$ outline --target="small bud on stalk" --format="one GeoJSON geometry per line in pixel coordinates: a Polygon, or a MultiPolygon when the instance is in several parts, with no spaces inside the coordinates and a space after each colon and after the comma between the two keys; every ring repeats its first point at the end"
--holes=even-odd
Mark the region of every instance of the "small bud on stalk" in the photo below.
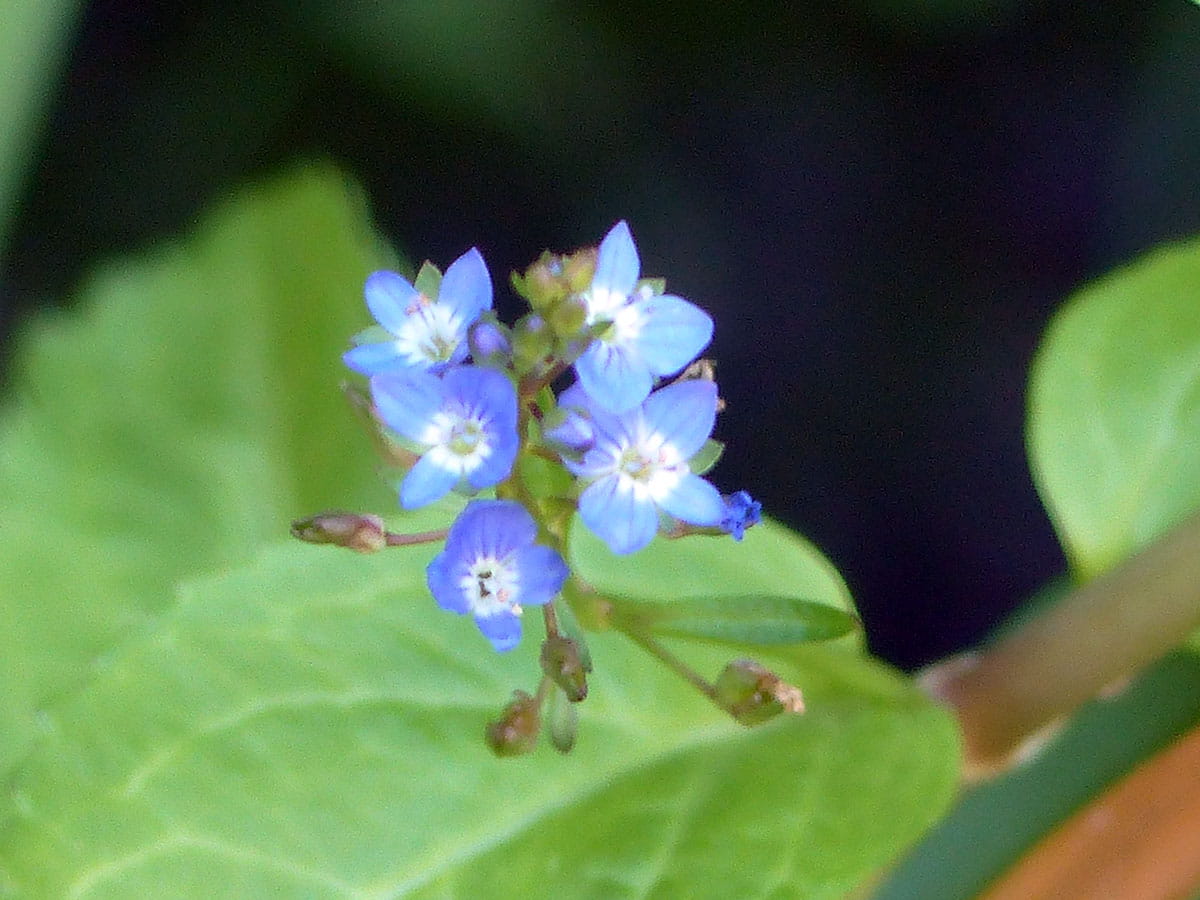
{"type": "Polygon", "coordinates": [[[485,740],[492,751],[499,757],[506,757],[526,754],[534,749],[540,728],[540,717],[537,699],[525,692],[519,690],[514,692],[513,700],[505,707],[499,720],[488,724],[485,731],[485,740]]]}
{"type": "Polygon", "coordinates": [[[542,646],[540,659],[543,671],[564,693],[571,702],[579,702],[586,698],[588,690],[586,675],[586,668],[581,658],[577,642],[570,638],[559,635],[554,635],[547,638],[542,646]]]}
{"type": "Polygon", "coordinates": [[[749,726],[762,724],[782,712],[798,714],[804,712],[804,704],[800,690],[757,662],[747,659],[738,659],[729,663],[718,678],[715,687],[717,701],[740,723],[749,726]]]}
{"type": "Polygon", "coordinates": [[[291,526],[291,535],[303,541],[315,544],[330,544],[347,548],[362,553],[371,553],[379,551],[388,545],[384,522],[379,516],[333,511],[294,521],[291,526]]]}

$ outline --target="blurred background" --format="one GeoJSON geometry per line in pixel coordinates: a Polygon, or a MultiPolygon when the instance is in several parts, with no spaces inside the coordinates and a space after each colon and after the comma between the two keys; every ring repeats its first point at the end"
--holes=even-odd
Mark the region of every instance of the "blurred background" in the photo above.
{"type": "Polygon", "coordinates": [[[209,200],[297,158],[332,158],[365,187],[382,230],[410,260],[447,263],[472,244],[480,247],[498,282],[542,251],[596,242],[618,217],[630,220],[645,271],[714,314],[719,379],[728,407],[717,428],[730,448],[712,477],[724,491],[746,488],[773,514],[814,540],[842,570],[862,610],[874,651],[909,668],[967,646],[1065,564],[1027,472],[1022,436],[1026,370],[1054,307],[1074,288],[1158,243],[1200,232],[1200,9],[1185,0],[1088,4],[1023,0],[896,0],[744,5],[721,2],[378,2],[196,0],[187,4],[57,0],[66,21],[47,56],[58,66],[57,92],[33,98],[34,134],[15,193],[15,220],[0,251],[0,336],[10,351],[15,327],[38,306],[64,303],[90,265],[186,230],[209,200]]]}

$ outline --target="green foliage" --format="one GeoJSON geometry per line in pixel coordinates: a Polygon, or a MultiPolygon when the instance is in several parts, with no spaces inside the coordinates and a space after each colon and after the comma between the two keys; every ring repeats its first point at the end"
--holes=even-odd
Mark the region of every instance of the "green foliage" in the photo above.
{"type": "Polygon", "coordinates": [[[770,661],[804,684],[812,712],[755,729],[740,728],[616,635],[592,636],[597,668],[571,756],[543,748],[528,759],[496,760],[481,746],[482,725],[534,668],[535,641],[506,656],[496,656],[465,620],[437,611],[425,593],[422,569],[433,548],[366,557],[298,544],[272,548],[247,567],[184,584],[157,628],[130,643],[44,722],[47,734],[14,781],[15,810],[0,842],[0,857],[10,891],[38,896],[138,897],[173,884],[176,896],[202,896],[216,882],[228,896],[528,896],[531,884],[545,896],[840,896],[867,868],[884,862],[931,819],[953,788],[953,737],[947,719],[891,674],[860,659],[781,654],[770,661]]]}
{"type": "MultiPolygon", "coordinates": [[[[616,633],[592,634],[591,694],[552,726],[568,757],[544,744],[528,758],[495,760],[482,744],[483,725],[537,672],[537,640],[497,656],[467,620],[437,610],[423,584],[432,545],[365,556],[285,541],[289,519],[330,506],[388,509],[394,502],[372,472],[369,444],[336,390],[346,337],[363,323],[361,279],[381,255],[366,231],[364,213],[334,172],[310,168],[223,204],[185,241],[100,273],[84,289],[80,311],[44,322],[25,338],[19,393],[0,419],[0,502],[7,513],[0,551],[0,657],[6,690],[0,708],[0,758],[8,787],[0,807],[0,897],[258,897],[530,896],[839,897],[914,840],[948,804],[958,777],[952,722],[899,676],[865,658],[854,640],[771,649],[757,658],[804,690],[810,712],[743,729],[616,633]]],[[[775,524],[763,524],[740,543],[703,538],[657,544],[634,558],[616,560],[587,534],[577,536],[574,562],[599,587],[641,597],[795,596],[849,613],[849,599],[838,575],[813,548],[775,524]]],[[[397,531],[444,527],[455,510],[442,506],[391,521],[397,531]]],[[[700,671],[718,672],[731,650],[686,644],[700,671]]]]}
{"type": "Polygon", "coordinates": [[[1035,362],[1031,379],[1028,436],[1031,463],[1039,489],[1075,571],[1086,579],[1110,568],[1169,529],[1200,504],[1200,303],[1196,300],[1200,278],[1200,242],[1194,241],[1153,253],[1081,290],[1056,316],[1035,362]]]}
{"type": "Polygon", "coordinates": [[[168,604],[178,578],[248,560],[264,540],[285,536],[290,518],[339,504],[378,504],[388,498],[373,476],[368,446],[337,391],[344,338],[366,317],[357,288],[373,257],[359,206],[335,172],[313,170],[248,193],[216,210],[186,244],[160,247],[138,264],[112,264],[88,281],[77,313],[45,318],[24,337],[25,350],[14,366],[15,391],[0,422],[0,506],[4,511],[0,569],[10,579],[0,595],[0,679],[0,772],[7,771],[37,733],[37,711],[81,682],[118,642],[145,626],[168,604]]]}
{"type": "Polygon", "coordinates": [[[0,259],[4,255],[9,223],[38,133],[38,120],[44,111],[41,107],[53,96],[59,60],[81,2],[77,0],[5,0],[3,11],[4,24],[0,31],[0,121],[5,125],[0,130],[0,259]]]}
{"type": "Polygon", "coordinates": [[[757,595],[725,595],[674,600],[665,602],[622,600],[620,607],[622,615],[631,616],[658,634],[764,646],[829,640],[849,634],[859,624],[855,617],[836,607],[789,597],[761,594],[757,595]]]}

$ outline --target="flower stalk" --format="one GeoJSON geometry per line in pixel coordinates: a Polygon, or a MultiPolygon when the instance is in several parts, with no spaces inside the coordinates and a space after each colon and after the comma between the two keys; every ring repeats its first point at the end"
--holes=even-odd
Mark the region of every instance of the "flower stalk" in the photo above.
{"type": "Polygon", "coordinates": [[[968,777],[980,777],[1007,767],[1037,746],[1039,737],[1083,703],[1111,689],[1185,641],[1200,625],[1200,515],[1193,516],[1119,567],[1077,588],[1061,601],[988,647],[954,657],[927,669],[919,678],[926,691],[952,708],[961,726],[968,777]]]}

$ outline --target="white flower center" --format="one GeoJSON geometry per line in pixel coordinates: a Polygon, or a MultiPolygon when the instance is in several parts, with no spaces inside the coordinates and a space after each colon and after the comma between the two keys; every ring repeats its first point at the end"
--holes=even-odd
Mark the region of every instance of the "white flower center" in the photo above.
{"type": "Polygon", "coordinates": [[[519,595],[520,579],[518,570],[505,560],[501,560],[489,555],[479,557],[468,567],[468,573],[460,580],[459,585],[467,600],[472,614],[479,619],[505,612],[520,616],[522,608],[515,602],[519,595]]]}
{"type": "Polygon", "coordinates": [[[614,318],[616,311],[627,304],[629,300],[628,296],[604,287],[591,289],[586,296],[587,313],[586,321],[589,326],[599,320],[606,319],[610,320],[614,318]]]}
{"type": "Polygon", "coordinates": [[[465,329],[460,317],[444,304],[433,303],[422,293],[406,309],[407,318],[397,335],[394,344],[397,355],[412,365],[426,365],[448,361],[461,343],[465,335],[465,329]]]}
{"type": "Polygon", "coordinates": [[[689,471],[686,461],[675,446],[666,442],[660,433],[641,433],[636,441],[613,446],[611,472],[618,477],[618,489],[624,492],[632,492],[640,500],[649,497],[657,502],[670,495],[689,471]]]}
{"type": "Polygon", "coordinates": [[[434,415],[419,442],[430,446],[428,453],[439,468],[464,475],[475,469],[494,452],[484,421],[477,415],[465,415],[460,412],[443,410],[434,415]]]}

